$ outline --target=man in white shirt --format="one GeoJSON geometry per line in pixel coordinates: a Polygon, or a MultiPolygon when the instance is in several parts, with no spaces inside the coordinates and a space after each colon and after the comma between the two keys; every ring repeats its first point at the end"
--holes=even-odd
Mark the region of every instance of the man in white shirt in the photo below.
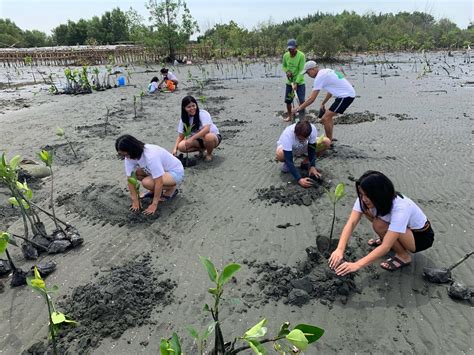
{"type": "Polygon", "coordinates": [[[312,61],[307,61],[301,74],[308,74],[311,78],[315,78],[311,94],[305,102],[293,110],[294,115],[313,103],[321,90],[327,91],[326,97],[324,99],[321,104],[320,112],[324,112],[321,121],[324,127],[326,136],[332,141],[333,139],[333,118],[338,114],[342,114],[352,103],[355,97],[355,91],[353,87],[342,73],[329,69],[320,69],[316,62],[312,61]],[[325,109],[325,105],[332,96],[336,98],[334,102],[328,110],[325,109]]]}

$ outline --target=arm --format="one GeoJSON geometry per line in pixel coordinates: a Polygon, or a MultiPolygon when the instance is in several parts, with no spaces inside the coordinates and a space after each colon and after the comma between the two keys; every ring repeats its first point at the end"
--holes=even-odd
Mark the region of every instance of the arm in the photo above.
{"type": "Polygon", "coordinates": [[[179,133],[177,138],[173,149],[172,152],[173,155],[176,155],[177,153],[179,143],[184,139],[184,134],[180,133],[179,133]]]}
{"type": "Polygon", "coordinates": [[[400,233],[395,232],[391,231],[387,231],[384,237],[381,245],[376,248],[364,257],[353,263],[349,262],[346,262],[340,265],[336,269],[336,274],[342,276],[357,271],[365,266],[369,265],[389,252],[396,240],[398,240],[400,233]]]}
{"type": "Polygon", "coordinates": [[[329,259],[329,265],[331,269],[336,268],[343,259],[344,252],[346,248],[348,242],[352,234],[359,222],[362,216],[362,213],[352,210],[348,220],[345,225],[341,233],[338,245],[335,251],[331,255],[329,259]]]}
{"type": "Polygon", "coordinates": [[[294,165],[292,151],[288,151],[284,150],[284,154],[285,162],[286,163],[289,170],[292,175],[298,183],[301,186],[306,188],[312,186],[312,182],[311,179],[307,178],[302,178],[301,175],[298,170],[294,165]]]}
{"type": "Polygon", "coordinates": [[[132,205],[130,209],[130,210],[134,211],[134,212],[139,210],[140,208],[140,203],[139,199],[137,195],[137,192],[134,186],[128,182],[128,178],[127,181],[128,187],[130,194],[130,196],[132,201],[132,205]]]}
{"type": "Polygon", "coordinates": [[[297,113],[297,112],[302,110],[313,103],[317,97],[320,91],[318,90],[313,90],[311,93],[311,94],[307,100],[302,104],[293,110],[293,113],[297,113]]]}
{"type": "Polygon", "coordinates": [[[313,175],[317,177],[321,177],[321,175],[316,168],[316,144],[308,144],[308,156],[310,167],[309,171],[309,175],[313,175]]]}
{"type": "Polygon", "coordinates": [[[194,140],[200,138],[204,138],[205,135],[210,132],[210,126],[209,124],[205,124],[201,130],[200,130],[195,134],[190,137],[190,140],[194,140]]]}
{"type": "Polygon", "coordinates": [[[332,94],[328,92],[326,95],[326,96],[323,101],[322,100],[321,106],[324,106],[327,102],[332,96],[332,94]]]}
{"type": "Polygon", "coordinates": [[[152,180],[154,180],[154,194],[152,202],[148,207],[143,213],[146,215],[151,215],[155,213],[157,209],[160,199],[163,187],[163,177],[161,176],[152,180]]]}

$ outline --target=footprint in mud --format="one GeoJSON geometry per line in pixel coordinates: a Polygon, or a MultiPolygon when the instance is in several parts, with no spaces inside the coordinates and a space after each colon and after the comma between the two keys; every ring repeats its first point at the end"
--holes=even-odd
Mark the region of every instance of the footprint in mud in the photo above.
{"type": "Polygon", "coordinates": [[[220,122],[216,122],[216,123],[218,126],[219,127],[238,126],[243,126],[247,124],[248,122],[243,120],[233,119],[231,120],[225,120],[220,122]]]}
{"type": "Polygon", "coordinates": [[[115,136],[119,135],[120,131],[120,127],[109,123],[108,124],[104,123],[99,123],[99,124],[80,126],[76,127],[76,130],[82,134],[87,138],[96,137],[103,138],[107,136],[115,136]]]}
{"type": "Polygon", "coordinates": [[[40,148],[43,150],[54,150],[54,162],[55,164],[64,166],[68,165],[77,164],[85,161],[90,159],[90,154],[84,150],[84,145],[72,141],[69,143],[62,143],[51,145],[47,145],[40,148]]]}
{"type": "Polygon", "coordinates": [[[236,129],[226,129],[222,130],[221,128],[220,132],[223,140],[229,140],[235,138],[235,136],[242,130],[236,129]]]}
{"type": "MultiPolygon", "coordinates": [[[[126,189],[122,189],[116,186],[92,184],[80,193],[73,193],[62,195],[55,200],[59,206],[66,205],[68,212],[72,212],[77,213],[82,216],[119,226],[134,224],[152,223],[160,216],[159,212],[151,216],[146,216],[141,213],[134,213],[129,211],[130,203],[129,193],[126,189]]],[[[142,199],[143,207],[147,207],[151,199],[142,199]]]]}

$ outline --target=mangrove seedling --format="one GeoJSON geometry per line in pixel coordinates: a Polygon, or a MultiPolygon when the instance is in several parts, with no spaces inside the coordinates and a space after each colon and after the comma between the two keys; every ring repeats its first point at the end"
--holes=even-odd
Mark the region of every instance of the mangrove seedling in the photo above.
{"type": "Polygon", "coordinates": [[[60,312],[58,312],[52,300],[51,293],[56,292],[59,288],[56,286],[51,287],[53,288],[48,289],[37,268],[34,266],[34,277],[27,277],[27,284],[34,290],[39,292],[45,300],[47,305],[48,313],[48,329],[49,337],[52,341],[53,353],[54,355],[58,355],[57,340],[61,326],[66,325],[73,326],[77,325],[77,323],[64,314],[60,312]]]}
{"type": "Polygon", "coordinates": [[[137,96],[135,94],[133,97],[134,114],[134,118],[137,118],[136,104],[137,100],[137,96]]]}
{"type": "MultiPolygon", "coordinates": [[[[316,326],[304,324],[299,324],[291,330],[289,322],[283,323],[277,335],[269,338],[262,338],[267,334],[266,319],[262,319],[259,323],[249,329],[241,336],[237,337],[231,342],[225,343],[221,328],[221,322],[219,319],[219,307],[221,302],[225,284],[232,279],[233,275],[242,267],[236,263],[231,263],[225,266],[221,273],[208,258],[200,257],[201,262],[205,268],[211,281],[215,285],[208,289],[214,300],[214,306],[204,305],[204,310],[211,314],[213,322],[208,325],[202,336],[192,327],[187,328],[192,337],[199,341],[199,353],[202,355],[207,353],[205,349],[207,337],[214,331],[214,347],[210,354],[233,355],[244,351],[251,350],[256,354],[266,354],[267,351],[263,344],[268,343],[273,343],[275,351],[280,354],[295,353],[299,353],[306,350],[307,346],[316,341],[324,334],[324,330],[316,326]],[[240,347],[235,347],[238,341],[243,343],[240,347]]],[[[173,344],[179,344],[179,339],[175,333],[170,340],[162,339],[163,346],[160,350],[162,355],[173,354],[182,354],[181,347],[177,348],[173,348],[173,344]]]]}
{"type": "Polygon", "coordinates": [[[200,102],[204,105],[206,103],[207,97],[204,95],[200,95],[202,96],[198,96],[200,97],[198,98],[200,102]]]}
{"type": "Polygon", "coordinates": [[[104,127],[104,134],[106,137],[107,133],[107,127],[109,123],[109,120],[110,110],[108,106],[106,106],[106,117],[104,127]]]}
{"type": "Polygon", "coordinates": [[[335,220],[336,214],[336,205],[338,201],[344,197],[345,193],[345,187],[344,183],[339,183],[335,188],[334,192],[325,189],[326,194],[331,202],[333,206],[333,215],[330,234],[329,238],[328,251],[329,252],[330,251],[333,234],[335,220]]]}
{"type": "Polygon", "coordinates": [[[134,191],[139,204],[139,210],[141,210],[140,191],[140,183],[137,178],[136,173],[137,172],[133,171],[131,176],[126,180],[128,180],[129,188],[132,192],[134,191]]]}
{"type": "Polygon", "coordinates": [[[142,90],[139,95],[140,97],[141,110],[143,111],[143,99],[145,95],[145,92],[142,90]]]}
{"type": "Polygon", "coordinates": [[[36,84],[36,80],[33,69],[33,61],[31,56],[25,56],[24,59],[25,65],[29,65],[31,70],[32,75],[34,80],[35,85],[36,84]]]}
{"type": "Polygon", "coordinates": [[[63,137],[66,141],[71,149],[71,150],[73,153],[75,158],[77,159],[78,157],[73,147],[71,142],[68,138],[65,133],[65,130],[62,128],[58,127],[56,131],[56,135],[59,137],[63,137]]]}
{"type": "Polygon", "coordinates": [[[95,90],[99,91],[100,89],[101,91],[102,87],[100,83],[99,76],[99,69],[98,67],[94,67],[92,70],[94,74],[94,82],[95,90]]]}
{"type": "Polygon", "coordinates": [[[182,124],[184,125],[184,129],[183,133],[185,141],[186,157],[186,166],[187,166],[189,161],[187,143],[186,145],[186,140],[191,136],[192,130],[194,125],[192,125],[182,124]]]}
{"type": "Polygon", "coordinates": [[[13,287],[17,286],[24,285],[26,276],[26,274],[23,270],[16,268],[10,255],[8,251],[8,244],[11,244],[17,246],[16,242],[12,235],[6,232],[1,231],[0,234],[0,256],[5,252],[12,271],[13,272],[12,279],[10,285],[13,287]]]}

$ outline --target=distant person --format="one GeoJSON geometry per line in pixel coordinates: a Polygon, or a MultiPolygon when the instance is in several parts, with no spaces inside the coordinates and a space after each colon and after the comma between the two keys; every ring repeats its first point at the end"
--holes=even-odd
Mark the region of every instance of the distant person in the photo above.
{"type": "MultiPolygon", "coordinates": [[[[298,156],[306,155],[306,157],[301,165],[302,168],[308,169],[308,175],[317,178],[321,178],[321,173],[316,169],[317,137],[317,131],[315,126],[306,120],[302,120],[297,123],[289,126],[282,132],[277,143],[276,156],[277,161],[282,162],[281,172],[290,172],[298,184],[305,188],[311,187],[314,181],[309,177],[303,178],[294,163],[294,158],[298,156]]],[[[325,146],[329,146],[330,142],[325,136],[321,144],[321,149],[326,149],[325,146]]]]}
{"type": "Polygon", "coordinates": [[[393,271],[400,269],[410,264],[412,260],[411,254],[422,251],[431,247],[434,240],[434,234],[431,225],[423,211],[409,198],[397,192],[389,178],[380,172],[374,171],[367,171],[357,180],[355,184],[358,197],[348,220],[342,231],[337,248],[331,255],[329,259],[329,266],[342,276],[357,271],[383,257],[392,249],[394,256],[387,259],[380,264],[383,269],[393,271]],[[376,248],[367,255],[355,262],[344,262],[344,252],[351,236],[363,215],[371,222],[378,239],[369,239],[368,244],[376,248]]]}
{"type": "Polygon", "coordinates": [[[222,139],[217,127],[213,122],[209,113],[205,110],[199,108],[196,99],[192,96],[187,96],[183,98],[181,106],[181,118],[178,125],[178,134],[172,154],[176,155],[178,150],[184,153],[187,152],[194,152],[198,151],[200,156],[203,156],[205,160],[209,162],[213,160],[213,151],[220,143],[222,139]],[[191,127],[190,136],[186,138],[185,135],[186,127],[191,127]]]}
{"type": "Polygon", "coordinates": [[[162,81],[157,85],[160,89],[165,87],[170,91],[174,91],[178,85],[178,81],[176,76],[170,71],[166,68],[161,68],[160,72],[162,76],[162,81]]]}
{"type": "Polygon", "coordinates": [[[289,39],[287,43],[287,52],[283,55],[282,66],[287,78],[286,83],[285,96],[285,100],[288,116],[284,121],[289,122],[293,120],[292,105],[294,99],[295,91],[301,106],[301,104],[305,102],[305,84],[304,75],[300,73],[303,71],[305,63],[305,57],[304,53],[297,49],[297,43],[295,39],[289,39]]]}
{"type": "MultiPolygon", "coordinates": [[[[149,190],[148,196],[152,198],[152,203],[142,212],[146,215],[151,215],[155,213],[158,207],[159,202],[169,200],[178,194],[177,186],[182,183],[184,176],[184,170],[182,162],[163,148],[156,145],[146,144],[130,135],[123,135],[116,139],[115,146],[118,156],[124,159],[125,170],[127,178],[131,176],[134,171],[137,178],[145,189],[149,190]]],[[[138,211],[140,206],[136,191],[134,186],[128,183],[132,203],[131,210],[138,211]]]]}
{"type": "Polygon", "coordinates": [[[156,92],[159,88],[159,80],[156,76],[152,78],[149,85],[148,86],[148,93],[151,93],[149,94],[156,92]]]}
{"type": "Polygon", "coordinates": [[[327,91],[326,96],[322,102],[320,109],[323,114],[321,121],[324,127],[326,136],[333,142],[333,118],[338,114],[342,114],[353,102],[356,94],[354,88],[341,72],[330,69],[320,69],[316,62],[312,61],[307,61],[301,74],[307,73],[311,78],[315,78],[313,86],[312,92],[307,101],[302,104],[293,110],[293,114],[304,109],[313,103],[321,90],[327,91]],[[335,101],[327,111],[324,106],[332,96],[335,96],[335,101]]]}

